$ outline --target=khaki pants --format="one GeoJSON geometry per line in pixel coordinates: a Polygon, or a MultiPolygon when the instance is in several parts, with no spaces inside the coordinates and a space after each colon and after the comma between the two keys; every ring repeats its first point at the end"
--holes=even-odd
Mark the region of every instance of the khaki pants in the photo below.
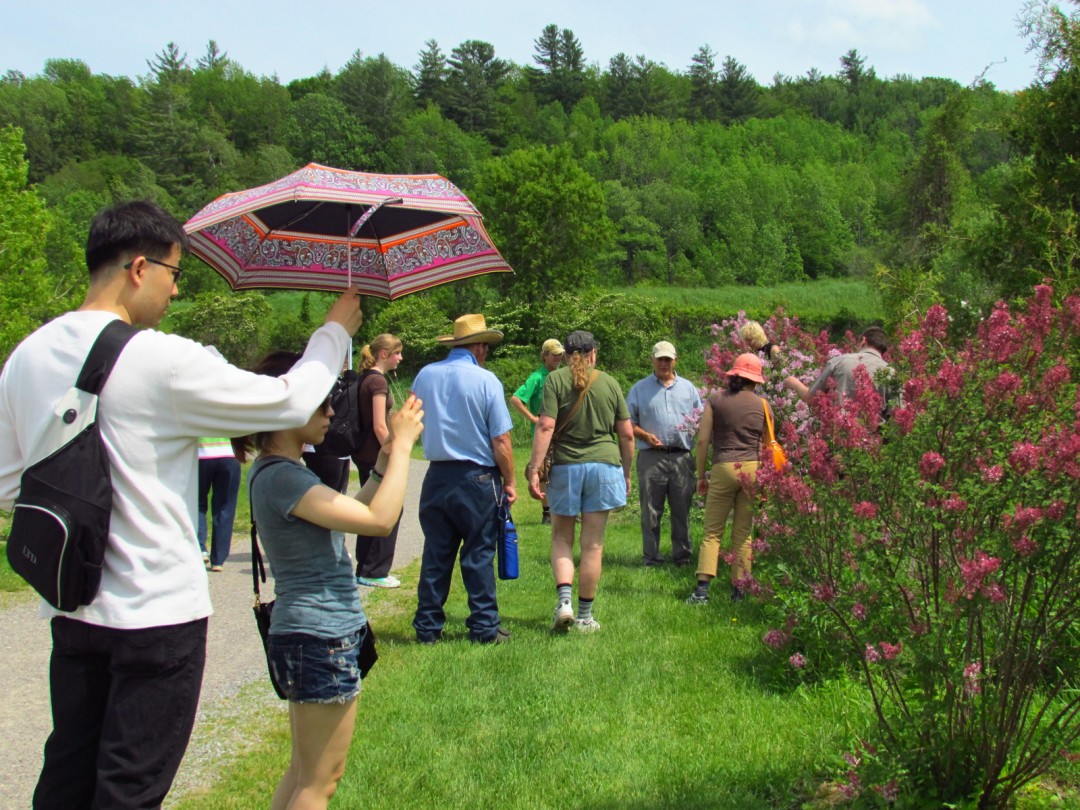
{"type": "Polygon", "coordinates": [[[714,464],[711,471],[704,518],[704,539],[700,548],[697,572],[698,576],[716,577],[721,551],[721,541],[729,515],[732,515],[731,550],[731,577],[733,583],[743,579],[749,575],[751,570],[751,553],[750,538],[753,517],[751,501],[740,483],[739,476],[747,476],[751,481],[755,480],[759,462],[729,462],[714,464]]]}

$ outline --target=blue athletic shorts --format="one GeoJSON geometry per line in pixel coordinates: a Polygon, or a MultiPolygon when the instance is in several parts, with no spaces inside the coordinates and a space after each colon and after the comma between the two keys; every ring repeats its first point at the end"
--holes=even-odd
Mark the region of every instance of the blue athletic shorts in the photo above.
{"type": "Polygon", "coordinates": [[[578,464],[562,464],[552,466],[547,494],[550,510],[557,515],[575,516],[584,512],[600,512],[626,506],[626,485],[621,466],[602,463],[589,462],[578,464]]]}
{"type": "Polygon", "coordinates": [[[346,703],[356,698],[361,689],[358,655],[365,628],[342,638],[327,639],[300,633],[270,634],[268,656],[276,679],[289,701],[300,703],[346,703]]]}

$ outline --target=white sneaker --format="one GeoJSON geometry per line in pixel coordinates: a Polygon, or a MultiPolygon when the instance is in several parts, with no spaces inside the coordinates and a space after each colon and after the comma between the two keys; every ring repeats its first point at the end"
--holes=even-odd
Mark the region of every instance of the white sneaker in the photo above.
{"type": "Polygon", "coordinates": [[[382,588],[395,588],[400,587],[401,583],[399,579],[392,575],[380,578],[374,578],[356,577],[357,584],[362,586],[382,588]]]}
{"type": "Polygon", "coordinates": [[[575,619],[573,610],[569,602],[560,602],[557,606],[555,610],[552,628],[552,632],[562,633],[566,632],[573,623],[575,619]]]}
{"type": "Polygon", "coordinates": [[[599,631],[601,627],[600,623],[592,617],[585,619],[576,619],[574,624],[577,631],[582,632],[592,632],[599,631]]]}

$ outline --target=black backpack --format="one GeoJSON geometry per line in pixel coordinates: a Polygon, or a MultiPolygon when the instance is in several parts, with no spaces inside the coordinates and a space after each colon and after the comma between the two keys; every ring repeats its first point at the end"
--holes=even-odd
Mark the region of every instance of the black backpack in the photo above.
{"type": "Polygon", "coordinates": [[[315,447],[316,454],[343,458],[352,456],[365,442],[372,429],[371,424],[361,425],[359,406],[359,390],[362,382],[368,375],[379,372],[369,370],[359,374],[351,370],[343,373],[336,382],[330,394],[330,405],[334,412],[332,420],[323,442],[315,447]]]}
{"type": "Polygon", "coordinates": [[[97,420],[98,397],[121,351],[138,330],[118,318],[108,324],[96,339],[75,384],[55,410],[54,420],[44,438],[48,448],[57,448],[23,472],[19,497],[15,502],[6,553],[13,570],[25,579],[52,606],[67,613],[92,602],[99,589],[112,509],[112,491],[109,461],[97,420]]]}

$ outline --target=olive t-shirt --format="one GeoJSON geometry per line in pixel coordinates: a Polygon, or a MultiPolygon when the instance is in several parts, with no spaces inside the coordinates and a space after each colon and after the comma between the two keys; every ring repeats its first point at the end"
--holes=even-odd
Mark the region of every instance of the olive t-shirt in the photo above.
{"type": "Polygon", "coordinates": [[[581,392],[573,389],[570,368],[564,366],[550,373],[545,381],[543,404],[539,415],[555,418],[557,436],[553,438],[555,445],[554,464],[576,464],[592,462],[620,465],[621,459],[615,428],[616,422],[629,419],[629,412],[622,392],[615,380],[603,372],[599,372],[583,402],[571,421],[563,427],[581,392]]]}

